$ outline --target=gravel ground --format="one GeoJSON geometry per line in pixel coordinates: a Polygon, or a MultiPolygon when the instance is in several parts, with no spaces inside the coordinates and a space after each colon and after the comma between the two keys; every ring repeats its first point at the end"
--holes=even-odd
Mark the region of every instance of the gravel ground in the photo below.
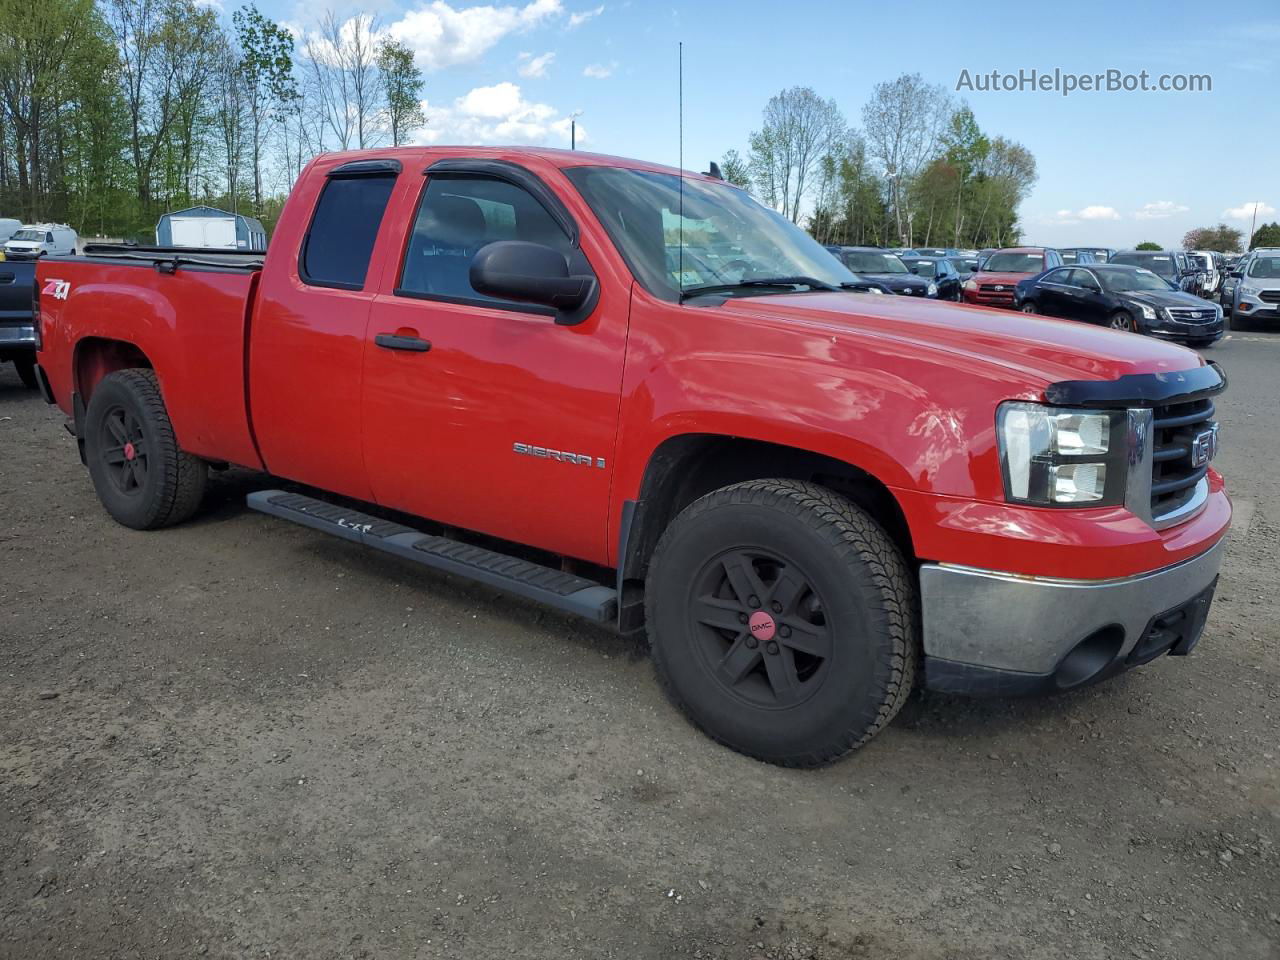
{"type": "Polygon", "coordinates": [[[222,474],[200,519],[164,533],[139,534],[110,523],[98,505],[57,412],[20,389],[11,367],[0,368],[0,932],[0,957],[167,957],[876,958],[1278,958],[1280,950],[1280,620],[1276,586],[1280,335],[1237,334],[1211,351],[1229,372],[1221,461],[1238,509],[1224,576],[1204,639],[1192,658],[1163,660],[1095,689],[1044,701],[969,701],[920,693],[868,748],[829,769],[805,773],[766,767],[711,744],[664,702],[642,653],[603,631],[246,510],[242,495],[267,482],[251,474],[222,474]]]}

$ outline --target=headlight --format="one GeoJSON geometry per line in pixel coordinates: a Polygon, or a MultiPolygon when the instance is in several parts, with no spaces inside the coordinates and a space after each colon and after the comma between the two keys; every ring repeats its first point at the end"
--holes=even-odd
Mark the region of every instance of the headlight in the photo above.
{"type": "Polygon", "coordinates": [[[978,284],[976,280],[972,279],[968,279],[963,284],[963,289],[970,291],[976,291],[978,288],[978,284]]]}
{"type": "Polygon", "coordinates": [[[1143,318],[1149,320],[1155,320],[1157,315],[1155,310],[1151,307],[1145,304],[1137,304],[1138,308],[1143,318]]]}
{"type": "Polygon", "coordinates": [[[1006,402],[1000,406],[997,416],[1000,451],[1006,498],[1011,502],[1045,506],[1100,506],[1122,503],[1124,498],[1126,454],[1125,450],[1124,411],[1088,411],[1053,408],[1026,402],[1006,402]]]}
{"type": "Polygon", "coordinates": [[[929,297],[933,297],[937,295],[938,289],[936,283],[930,282],[927,287],[927,294],[929,297]]]}
{"type": "Polygon", "coordinates": [[[870,287],[864,292],[876,295],[883,295],[884,291],[877,287],[870,287]]]}
{"type": "Polygon", "coordinates": [[[1238,292],[1244,296],[1255,296],[1259,294],[1260,288],[1255,287],[1245,284],[1238,285],[1238,292]]]}

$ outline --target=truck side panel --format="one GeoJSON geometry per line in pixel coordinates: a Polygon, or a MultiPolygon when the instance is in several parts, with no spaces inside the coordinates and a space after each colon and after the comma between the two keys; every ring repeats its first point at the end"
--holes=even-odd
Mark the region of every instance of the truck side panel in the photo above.
{"type": "Polygon", "coordinates": [[[43,347],[39,357],[59,406],[71,416],[73,392],[87,405],[98,382],[117,368],[139,364],[139,355],[155,370],[180,446],[189,452],[209,459],[262,469],[250,428],[247,410],[245,348],[249,310],[257,287],[257,271],[241,268],[182,266],[172,273],[162,272],[150,263],[91,257],[42,261],[38,269],[43,347]]]}

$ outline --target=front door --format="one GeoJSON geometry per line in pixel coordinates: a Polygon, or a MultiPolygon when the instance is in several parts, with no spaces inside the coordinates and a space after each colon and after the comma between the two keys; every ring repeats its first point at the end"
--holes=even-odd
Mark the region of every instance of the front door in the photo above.
{"type": "Polygon", "coordinates": [[[582,250],[572,218],[547,190],[533,190],[528,171],[510,167],[510,178],[456,169],[427,175],[401,263],[387,265],[366,333],[364,379],[364,457],[375,499],[381,505],[598,563],[607,559],[607,520],[627,326],[629,291],[604,284],[594,310],[577,325],[558,325],[552,309],[497,300],[474,291],[469,281],[470,258],[486,243],[503,240],[531,241],[553,247],[568,258],[573,273],[590,271],[590,250],[582,250]]]}

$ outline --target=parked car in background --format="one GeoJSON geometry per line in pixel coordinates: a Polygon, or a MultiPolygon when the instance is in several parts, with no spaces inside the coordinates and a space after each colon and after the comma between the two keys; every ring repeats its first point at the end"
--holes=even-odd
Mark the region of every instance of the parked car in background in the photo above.
{"type": "Polygon", "coordinates": [[[962,278],[969,273],[976,272],[981,264],[976,252],[971,254],[964,253],[949,258],[956,270],[961,274],[962,278]]]}
{"type": "Polygon", "coordinates": [[[1091,249],[1081,248],[1058,248],[1064,264],[1069,265],[1083,264],[1097,262],[1100,259],[1096,257],[1091,249]]]}
{"type": "Polygon", "coordinates": [[[1280,250],[1261,253],[1254,251],[1248,259],[1237,281],[1234,294],[1233,316],[1244,322],[1265,321],[1273,323],[1280,320],[1280,250]]]}
{"type": "Polygon", "coordinates": [[[1020,311],[1105,326],[1118,330],[1145,334],[1198,347],[1207,346],[1224,336],[1225,326],[1221,309],[1192,294],[1174,290],[1164,280],[1145,268],[1116,264],[1090,264],[1085,266],[1061,267],[1022,281],[1017,286],[1016,297],[1020,311]]]}
{"type": "Polygon", "coordinates": [[[1144,267],[1166,281],[1175,289],[1194,292],[1194,272],[1190,270],[1184,255],[1179,251],[1159,251],[1123,250],[1115,253],[1108,262],[1132,266],[1144,267]]]}
{"type": "Polygon", "coordinates": [[[14,364],[21,381],[28,389],[35,389],[37,385],[35,366],[37,344],[33,316],[33,289],[36,265],[35,260],[13,259],[0,263],[0,363],[9,362],[14,364]]]}
{"type": "Polygon", "coordinates": [[[1058,248],[1063,255],[1065,263],[1068,250],[1073,251],[1076,253],[1087,252],[1092,256],[1093,262],[1102,263],[1108,262],[1110,258],[1116,251],[1112,248],[1103,248],[1076,247],[1072,248],[1058,248]]]}
{"type": "Polygon", "coordinates": [[[1208,297],[1217,292],[1221,279],[1216,258],[1219,255],[1212,251],[1190,251],[1188,257],[1195,269],[1205,275],[1200,292],[1202,296],[1208,297]]]}
{"type": "Polygon", "coordinates": [[[3,244],[9,240],[16,232],[22,228],[22,221],[11,218],[0,218],[0,263],[5,259],[3,251],[3,244]]]}
{"type": "Polygon", "coordinates": [[[36,224],[24,226],[13,234],[4,244],[4,252],[7,259],[19,258],[26,259],[35,259],[46,255],[61,256],[75,255],[77,249],[78,239],[76,232],[65,224],[36,224]]]}
{"type": "Polygon", "coordinates": [[[876,281],[894,294],[917,297],[937,297],[937,288],[931,282],[916,276],[910,271],[899,256],[886,249],[865,247],[853,247],[843,246],[833,250],[834,255],[851,271],[862,279],[876,281]]]}
{"type": "Polygon", "coordinates": [[[951,257],[961,255],[962,251],[957,248],[916,248],[916,255],[923,257],[930,257],[934,258],[941,257],[951,257]]]}
{"type": "MultiPolygon", "coordinates": [[[[885,251],[899,256],[914,256],[920,252],[912,248],[884,248],[885,251]]],[[[863,248],[866,249],[883,249],[881,248],[863,248]]]]}
{"type": "Polygon", "coordinates": [[[929,295],[938,299],[959,302],[961,298],[961,286],[963,279],[969,275],[968,271],[962,276],[948,257],[940,256],[900,257],[906,267],[915,275],[933,284],[934,292],[929,295]]]}
{"type": "Polygon", "coordinates": [[[1057,249],[1040,247],[1016,247],[993,251],[982,263],[980,269],[962,283],[962,293],[964,302],[1013,309],[1015,305],[1014,288],[1020,281],[1049,269],[1062,266],[1062,259],[1057,249]]]}

